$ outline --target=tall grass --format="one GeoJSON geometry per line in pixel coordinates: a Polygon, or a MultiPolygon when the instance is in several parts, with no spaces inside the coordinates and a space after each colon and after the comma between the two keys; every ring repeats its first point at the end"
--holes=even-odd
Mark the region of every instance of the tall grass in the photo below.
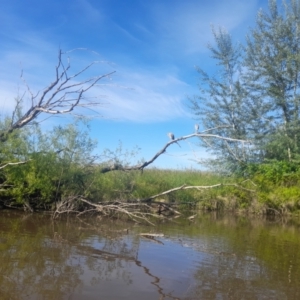
{"type": "MultiPolygon", "coordinates": [[[[170,170],[153,168],[142,171],[125,172],[119,171],[102,174],[99,173],[94,179],[92,197],[94,200],[103,201],[107,201],[120,200],[125,201],[143,199],[183,185],[198,186],[209,186],[224,182],[225,180],[227,183],[229,179],[212,173],[195,170],[185,169],[187,170],[170,170]]],[[[200,201],[208,200],[214,198],[216,194],[220,193],[221,189],[209,190],[204,190],[191,189],[187,190],[180,190],[160,197],[161,200],[172,203],[196,203],[200,201]]]]}
{"type": "Polygon", "coordinates": [[[300,176],[290,175],[286,175],[275,182],[268,180],[266,176],[262,176],[256,173],[247,180],[242,177],[232,177],[222,176],[214,173],[188,169],[182,170],[173,170],[152,168],[142,171],[125,172],[119,171],[102,174],[97,174],[94,180],[94,192],[92,196],[93,201],[112,201],[116,200],[127,201],[144,199],[163,192],[183,185],[209,187],[218,184],[224,185],[216,188],[179,190],[159,197],[155,200],[165,201],[170,203],[191,204],[196,205],[199,209],[214,210],[240,210],[258,213],[276,212],[283,213],[300,211],[300,176]]]}

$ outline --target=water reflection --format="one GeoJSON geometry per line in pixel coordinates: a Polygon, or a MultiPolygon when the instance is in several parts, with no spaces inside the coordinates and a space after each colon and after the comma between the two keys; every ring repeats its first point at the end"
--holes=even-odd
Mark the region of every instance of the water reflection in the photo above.
{"type": "Polygon", "coordinates": [[[186,219],[176,220],[177,223],[160,224],[155,228],[109,220],[104,221],[95,217],[84,219],[70,217],[53,222],[49,216],[41,214],[26,215],[12,211],[0,211],[0,299],[225,299],[300,299],[300,249],[299,226],[294,224],[233,216],[221,216],[213,214],[207,214],[200,216],[192,223],[186,219]],[[138,233],[150,231],[164,233],[164,237],[160,237],[161,244],[142,237],[138,233]]]}

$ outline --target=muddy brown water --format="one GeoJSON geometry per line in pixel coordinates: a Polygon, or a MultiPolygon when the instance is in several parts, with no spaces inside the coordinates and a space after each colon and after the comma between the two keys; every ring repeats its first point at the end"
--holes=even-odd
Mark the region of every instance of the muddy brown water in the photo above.
{"type": "Polygon", "coordinates": [[[0,299],[131,299],[272,299],[300,299],[300,231],[299,220],[286,220],[282,219],[270,220],[242,216],[222,215],[212,213],[199,215],[192,223],[184,217],[173,222],[162,223],[154,227],[98,218],[94,216],[86,218],[69,217],[53,221],[48,214],[26,214],[3,209],[0,213],[0,299]],[[164,234],[153,239],[142,237],[140,233],[164,234]]]}

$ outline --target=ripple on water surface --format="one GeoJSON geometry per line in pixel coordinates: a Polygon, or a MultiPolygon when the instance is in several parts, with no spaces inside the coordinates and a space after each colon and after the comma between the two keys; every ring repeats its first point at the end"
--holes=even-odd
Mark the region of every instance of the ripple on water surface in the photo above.
{"type": "Polygon", "coordinates": [[[101,221],[96,218],[66,218],[54,221],[47,215],[26,215],[10,211],[0,211],[0,299],[190,299],[300,299],[299,287],[300,269],[300,233],[298,224],[288,223],[280,224],[261,219],[254,219],[227,215],[223,216],[208,214],[201,215],[192,223],[185,219],[179,220],[175,223],[160,224],[156,227],[141,226],[109,220],[101,221]],[[151,239],[141,236],[141,232],[146,232],[163,234],[151,239]]]}

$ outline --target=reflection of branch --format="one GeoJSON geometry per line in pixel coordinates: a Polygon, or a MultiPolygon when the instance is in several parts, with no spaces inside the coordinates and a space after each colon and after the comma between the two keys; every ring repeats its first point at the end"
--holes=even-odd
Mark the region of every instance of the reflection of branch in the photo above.
{"type": "Polygon", "coordinates": [[[160,283],[160,278],[154,275],[150,272],[150,269],[142,265],[142,262],[136,259],[135,258],[135,262],[137,266],[143,268],[146,274],[155,279],[154,280],[153,282],[150,282],[157,287],[158,291],[158,292],[161,296],[160,300],[161,299],[165,299],[166,297],[171,299],[178,300],[178,298],[171,295],[170,293],[166,294],[163,292],[163,288],[161,287],[159,283],[160,283]]]}
{"type": "Polygon", "coordinates": [[[148,267],[144,266],[143,265],[141,261],[136,258],[132,257],[122,254],[115,253],[108,251],[93,248],[88,246],[78,245],[77,246],[78,249],[84,251],[84,254],[88,253],[89,256],[95,258],[101,258],[106,261],[107,260],[113,259],[118,260],[116,259],[121,259],[125,261],[134,262],[137,266],[142,268],[147,275],[154,279],[151,283],[152,284],[157,287],[158,292],[161,296],[160,300],[161,299],[173,299],[175,300],[179,298],[173,296],[169,293],[167,294],[163,292],[163,288],[160,285],[160,278],[157,276],[153,275],[148,267]]]}
{"type": "Polygon", "coordinates": [[[157,239],[155,238],[158,237],[163,237],[164,235],[165,234],[161,234],[145,233],[140,233],[139,235],[142,237],[147,239],[153,242],[164,245],[164,243],[157,239]]]}

